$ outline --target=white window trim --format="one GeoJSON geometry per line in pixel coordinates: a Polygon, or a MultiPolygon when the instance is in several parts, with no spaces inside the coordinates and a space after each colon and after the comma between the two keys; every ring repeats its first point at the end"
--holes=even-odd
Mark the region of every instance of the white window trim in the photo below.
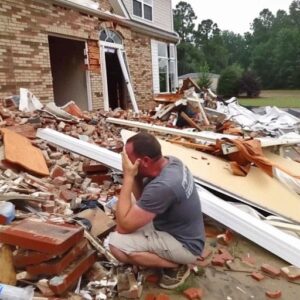
{"type": "Polygon", "coordinates": [[[153,23],[154,16],[153,1],[155,0],[152,0],[152,5],[148,5],[150,4],[144,2],[144,0],[134,0],[141,3],[142,9],[142,16],[135,15],[134,13],[134,9],[133,0],[132,1],[132,13],[133,17],[139,20],[142,20],[148,22],[153,23]],[[144,5],[146,5],[150,7],[151,7],[152,11],[152,19],[150,20],[145,18],[144,13],[144,5]]]}
{"type": "Polygon", "coordinates": [[[159,70],[159,61],[160,59],[164,59],[167,60],[167,76],[168,74],[167,83],[167,91],[163,92],[161,92],[160,81],[159,79],[159,93],[163,94],[170,93],[175,93],[175,91],[171,91],[170,80],[170,62],[173,61],[175,65],[175,68],[174,73],[175,71],[174,78],[174,85],[175,89],[178,85],[177,62],[177,52],[176,45],[174,44],[169,44],[161,42],[157,42],[157,43],[158,44],[156,45],[162,44],[167,46],[167,56],[160,56],[158,53],[158,45],[157,47],[157,51],[158,67],[158,77],[160,73],[159,70]],[[170,57],[170,45],[173,45],[174,47],[174,57],[170,57]]]}

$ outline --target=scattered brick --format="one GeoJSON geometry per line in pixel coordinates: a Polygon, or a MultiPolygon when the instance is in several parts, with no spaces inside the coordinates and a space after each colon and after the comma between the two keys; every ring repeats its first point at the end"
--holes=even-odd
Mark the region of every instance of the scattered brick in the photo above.
{"type": "Polygon", "coordinates": [[[72,200],[76,199],[77,195],[77,193],[69,190],[64,190],[60,192],[60,198],[68,202],[72,201],[72,200]]]}
{"type": "Polygon", "coordinates": [[[156,296],[156,300],[170,300],[170,297],[168,295],[164,294],[158,294],[160,295],[156,296]]]}
{"type": "Polygon", "coordinates": [[[269,275],[273,277],[279,276],[280,275],[280,271],[279,269],[272,266],[268,264],[264,264],[261,266],[261,270],[268,274],[269,275]]]}
{"type": "Polygon", "coordinates": [[[6,228],[0,232],[0,241],[4,243],[21,247],[25,249],[34,250],[45,253],[60,255],[65,252],[82,239],[83,235],[83,228],[66,224],[60,225],[28,220],[23,220],[21,222],[6,228]]]}
{"type": "Polygon", "coordinates": [[[146,277],[146,281],[150,283],[157,284],[159,280],[159,276],[154,274],[152,274],[146,277]]]}
{"type": "Polygon", "coordinates": [[[234,257],[230,254],[228,250],[224,248],[219,248],[218,251],[222,258],[226,261],[230,260],[234,260],[234,257]]]}
{"type": "Polygon", "coordinates": [[[281,274],[288,278],[288,280],[292,280],[291,281],[295,280],[300,279],[300,268],[299,268],[295,266],[287,266],[289,267],[285,267],[281,268],[281,274]]]}
{"type": "Polygon", "coordinates": [[[219,266],[224,267],[225,263],[225,261],[221,255],[217,255],[213,257],[211,261],[211,264],[215,266],[219,266]]]}
{"type": "Polygon", "coordinates": [[[26,250],[20,248],[14,252],[13,255],[13,262],[15,267],[17,268],[21,268],[29,265],[33,265],[38,264],[42,262],[47,261],[55,257],[55,255],[51,254],[44,253],[36,251],[26,250]]]}
{"type": "Polygon", "coordinates": [[[252,272],[251,275],[252,278],[258,281],[260,281],[264,279],[265,278],[264,275],[263,275],[259,272],[252,272]]]}
{"type": "Polygon", "coordinates": [[[156,300],[156,296],[153,294],[148,294],[145,296],[145,300],[156,300]]]}
{"type": "Polygon", "coordinates": [[[199,288],[190,288],[186,289],[183,293],[187,298],[191,300],[196,299],[201,299],[203,296],[203,290],[199,288]]]}
{"type": "Polygon", "coordinates": [[[67,253],[60,259],[55,259],[41,264],[28,266],[26,269],[29,274],[34,275],[41,275],[39,274],[51,275],[55,274],[57,275],[63,272],[78,256],[82,255],[83,252],[87,250],[87,240],[83,239],[80,243],[75,246],[67,253]]]}
{"type": "Polygon", "coordinates": [[[84,273],[95,263],[96,259],[96,252],[92,250],[90,250],[81,258],[73,263],[59,276],[53,277],[49,282],[49,286],[52,291],[57,295],[61,295],[65,293],[70,287],[74,285],[81,276],[84,273]]]}
{"type": "Polygon", "coordinates": [[[61,177],[63,177],[65,175],[65,171],[59,166],[56,166],[51,170],[50,175],[52,178],[61,177]]]}
{"type": "Polygon", "coordinates": [[[228,245],[233,241],[234,237],[233,232],[230,230],[228,228],[224,234],[221,234],[217,235],[217,242],[223,245],[228,245]]]}
{"type": "Polygon", "coordinates": [[[272,299],[277,299],[281,297],[282,293],[280,290],[275,290],[277,291],[266,291],[266,296],[272,299]]]}

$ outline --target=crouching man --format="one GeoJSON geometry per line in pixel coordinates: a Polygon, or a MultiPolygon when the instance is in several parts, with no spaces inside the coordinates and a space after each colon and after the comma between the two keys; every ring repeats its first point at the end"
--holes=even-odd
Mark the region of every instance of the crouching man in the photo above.
{"type": "Polygon", "coordinates": [[[178,159],[172,156],[166,157],[162,156],[160,144],[154,136],[147,133],[139,133],[127,140],[122,156],[122,160],[124,176],[123,183],[116,211],[117,231],[111,234],[109,242],[111,251],[120,262],[142,266],[162,268],[163,274],[159,284],[162,288],[173,289],[183,283],[190,273],[189,264],[194,263],[201,254],[204,246],[204,229],[202,212],[199,198],[192,175],[186,166],[178,159]],[[132,192],[137,200],[134,204],[131,199],[132,192]]]}

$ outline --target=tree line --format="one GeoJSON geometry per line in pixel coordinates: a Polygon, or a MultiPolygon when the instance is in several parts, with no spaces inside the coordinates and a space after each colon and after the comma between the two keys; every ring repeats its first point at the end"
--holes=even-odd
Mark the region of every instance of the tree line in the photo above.
{"type": "Polygon", "coordinates": [[[174,16],[174,27],[181,39],[181,41],[177,48],[178,62],[178,71],[179,75],[194,72],[201,72],[204,70],[214,73],[221,74],[229,70],[235,70],[235,72],[249,76],[256,77],[259,81],[263,89],[300,89],[300,0],[293,0],[289,7],[289,12],[279,9],[275,15],[267,8],[262,10],[257,18],[251,23],[250,30],[243,35],[226,30],[222,31],[214,21],[210,19],[203,20],[196,26],[195,22],[197,18],[191,5],[183,1],[179,2],[173,12],[174,16]]]}

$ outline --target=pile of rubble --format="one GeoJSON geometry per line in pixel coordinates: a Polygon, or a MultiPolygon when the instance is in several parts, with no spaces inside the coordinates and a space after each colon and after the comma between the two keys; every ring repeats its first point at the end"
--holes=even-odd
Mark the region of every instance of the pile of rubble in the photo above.
{"type": "MultiPolygon", "coordinates": [[[[221,153],[220,145],[211,142],[210,138],[203,140],[193,136],[194,131],[181,129],[187,127],[199,132],[203,130],[242,137],[251,135],[238,124],[226,119],[226,115],[210,108],[216,101],[215,95],[209,91],[203,95],[203,107],[195,93],[195,85],[189,90],[191,84],[187,81],[185,89],[172,96],[163,95],[154,99],[161,104],[152,110],[136,113],[129,110],[82,112],[73,101],[62,107],[57,107],[53,102],[43,106],[29,91],[21,89],[20,97],[13,96],[2,100],[0,106],[0,220],[1,227],[0,242],[3,243],[0,254],[0,262],[5,261],[7,273],[0,275],[0,282],[11,285],[25,286],[29,284],[35,286],[35,296],[51,297],[55,295],[60,296],[75,290],[75,294],[80,294],[83,299],[106,299],[116,296],[134,299],[141,296],[144,277],[150,281],[152,276],[132,267],[120,266],[108,249],[104,238],[115,228],[114,215],[115,207],[122,182],[122,173],[93,160],[36,137],[37,128],[48,128],[71,137],[120,153],[124,149],[119,127],[108,120],[116,119],[165,128],[157,131],[161,137],[174,143],[217,155],[221,153]],[[178,135],[175,139],[163,131],[168,130],[177,130],[178,135]]],[[[213,259],[207,260],[212,252],[203,254],[204,261],[199,262],[200,268],[210,265],[223,267],[236,259],[224,247],[215,249],[213,259]]],[[[184,294],[190,299],[201,299],[202,291],[191,289],[184,294]]],[[[151,295],[152,299],[167,299],[165,295],[151,295]]],[[[254,272],[252,276],[256,281],[259,276],[254,272]]],[[[260,131],[252,135],[267,135],[260,131]]],[[[293,279],[300,278],[299,274],[293,279]]]]}

